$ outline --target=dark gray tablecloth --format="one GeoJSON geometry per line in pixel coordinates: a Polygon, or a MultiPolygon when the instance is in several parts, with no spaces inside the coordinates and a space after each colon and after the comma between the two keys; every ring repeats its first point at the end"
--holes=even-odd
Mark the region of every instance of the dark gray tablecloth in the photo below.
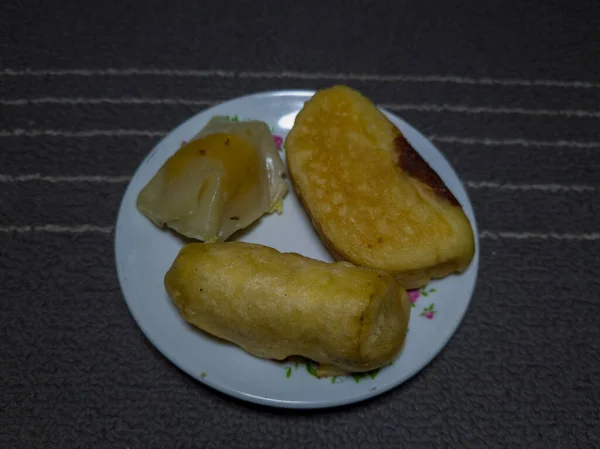
{"type": "Polygon", "coordinates": [[[597,2],[515,2],[487,9],[472,2],[334,2],[235,2],[221,0],[213,2],[128,2],[3,2],[0,8],[0,410],[0,448],[95,447],[100,448],[337,447],[600,448],[600,290],[598,281],[600,190],[600,9],[597,2]],[[381,104],[385,104],[435,140],[469,188],[481,231],[482,255],[478,286],[465,320],[444,351],[414,379],[375,400],[339,409],[313,412],[267,409],[233,400],[198,383],[170,364],[145,338],[129,314],[115,274],[112,229],[128,177],[164,133],[212,102],[258,91],[283,88],[318,88],[340,82],[356,87],[381,104]]]}

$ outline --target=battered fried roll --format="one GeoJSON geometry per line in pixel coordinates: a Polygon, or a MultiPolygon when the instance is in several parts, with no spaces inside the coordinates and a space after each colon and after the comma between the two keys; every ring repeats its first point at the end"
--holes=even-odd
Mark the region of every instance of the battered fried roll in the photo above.
{"type": "Polygon", "coordinates": [[[305,105],[298,115],[285,143],[288,167],[295,189],[321,238],[336,259],[349,261],[357,265],[382,269],[392,274],[405,288],[420,288],[431,279],[466,270],[474,255],[475,243],[472,227],[459,203],[440,178],[412,147],[400,132],[373,103],[356,91],[342,85],[317,92],[305,105]]]}
{"type": "Polygon", "coordinates": [[[252,355],[263,358],[283,360],[290,356],[303,356],[321,364],[319,373],[340,373],[368,371],[388,364],[399,353],[405,340],[410,313],[410,304],[406,291],[388,274],[382,271],[358,267],[346,262],[327,263],[308,258],[295,253],[282,253],[265,246],[240,242],[217,243],[190,243],[181,250],[165,277],[166,290],[185,320],[206,332],[236,344],[252,355]]]}

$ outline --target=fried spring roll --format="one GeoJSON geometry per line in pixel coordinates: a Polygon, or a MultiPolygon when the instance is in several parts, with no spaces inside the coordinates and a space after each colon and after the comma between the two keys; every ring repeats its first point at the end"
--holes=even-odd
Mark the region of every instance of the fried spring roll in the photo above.
{"type": "Polygon", "coordinates": [[[302,356],[320,363],[320,374],[363,372],[382,367],[394,359],[401,350],[406,336],[410,312],[410,303],[406,292],[392,276],[380,270],[358,267],[346,262],[327,263],[308,258],[295,253],[282,253],[265,246],[240,242],[216,243],[190,243],[180,251],[164,279],[167,292],[185,320],[203,331],[235,344],[256,357],[280,360],[293,356],[302,356]]]}

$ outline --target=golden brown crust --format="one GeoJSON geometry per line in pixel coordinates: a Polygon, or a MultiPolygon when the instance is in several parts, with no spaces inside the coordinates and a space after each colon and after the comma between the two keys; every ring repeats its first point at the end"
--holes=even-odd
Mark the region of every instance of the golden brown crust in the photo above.
{"type": "Polygon", "coordinates": [[[336,248],[332,242],[328,239],[321,226],[314,218],[306,204],[304,197],[301,191],[296,183],[293,175],[290,170],[289,174],[292,186],[294,189],[304,210],[307,214],[315,230],[319,236],[321,240],[331,254],[335,261],[346,261],[350,262],[347,257],[343,256],[336,248]]]}
{"type": "MultiPolygon", "coordinates": [[[[435,266],[423,269],[398,273],[391,273],[401,286],[408,290],[421,288],[427,285],[431,280],[443,278],[455,272],[462,272],[467,267],[461,267],[455,262],[446,262],[435,266]]],[[[292,174],[290,172],[290,179],[293,187],[316,232],[327,249],[335,261],[344,261],[354,263],[349,257],[343,255],[341,251],[334,245],[324,232],[320,224],[315,220],[306,204],[302,194],[295,182],[292,174]]]]}
{"type": "Polygon", "coordinates": [[[409,143],[400,132],[373,104],[356,92],[344,87],[334,87],[317,93],[297,116],[294,127],[286,139],[287,162],[292,185],[311,221],[315,230],[335,260],[350,262],[357,265],[382,269],[390,273],[407,289],[423,287],[432,279],[440,278],[467,268],[474,254],[474,236],[468,219],[456,198],[438,175],[409,143]]]}

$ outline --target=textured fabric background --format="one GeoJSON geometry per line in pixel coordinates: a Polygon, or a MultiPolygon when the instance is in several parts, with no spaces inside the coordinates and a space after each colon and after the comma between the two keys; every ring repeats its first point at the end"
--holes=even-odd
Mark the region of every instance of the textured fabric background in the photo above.
{"type": "Polygon", "coordinates": [[[599,284],[600,224],[600,7],[598,2],[506,2],[489,9],[472,2],[417,1],[341,2],[225,1],[147,2],[3,1],[0,12],[0,448],[288,448],[447,447],[492,448],[600,448],[600,288],[599,284]],[[339,409],[315,412],[281,411],[238,402],[201,385],[175,368],[146,340],[131,317],[120,292],[114,266],[112,225],[129,176],[164,133],[215,101],[253,92],[283,88],[319,88],[339,81],[354,86],[432,136],[468,186],[482,233],[482,259],[477,289],[466,318],[446,349],[425,369],[406,384],[371,401],[339,409]]]}

